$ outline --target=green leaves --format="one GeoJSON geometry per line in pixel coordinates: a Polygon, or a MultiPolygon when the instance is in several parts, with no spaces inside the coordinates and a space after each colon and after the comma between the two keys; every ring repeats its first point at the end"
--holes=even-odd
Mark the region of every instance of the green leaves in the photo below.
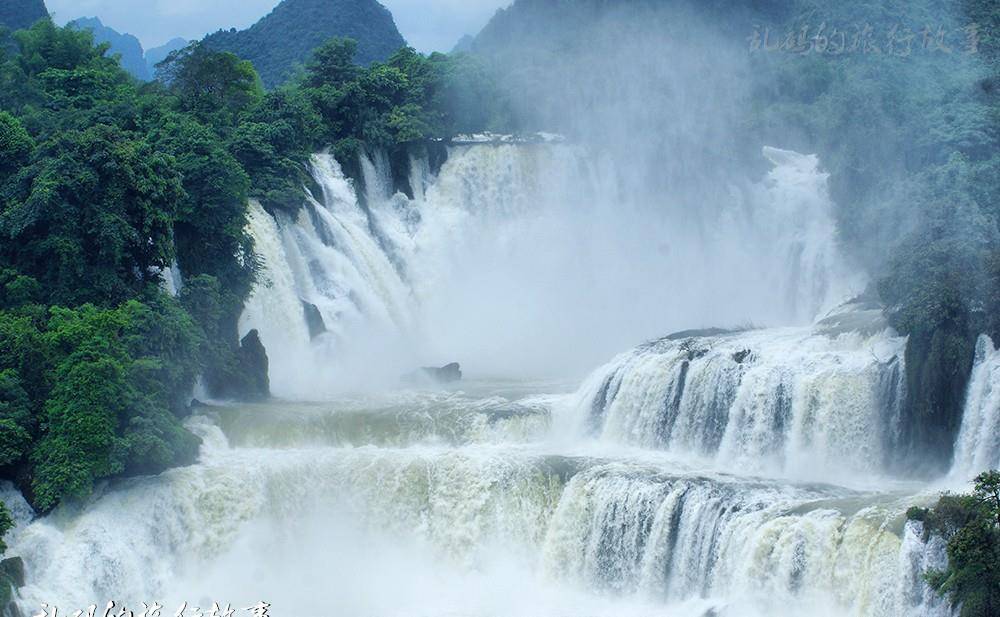
{"type": "Polygon", "coordinates": [[[156,269],[168,268],[174,255],[171,239],[176,205],[185,196],[178,175],[169,159],[153,151],[146,143],[114,127],[101,125],[79,132],[68,132],[40,147],[35,161],[19,174],[27,193],[0,212],[0,233],[6,240],[0,248],[0,256],[20,271],[37,279],[48,293],[50,302],[71,305],[87,302],[114,304],[134,295],[158,275],[156,269]]]}
{"type": "Polygon", "coordinates": [[[932,510],[911,509],[907,518],[923,521],[925,536],[939,535],[947,541],[948,566],[945,570],[928,572],[926,578],[932,588],[949,597],[953,605],[960,608],[960,617],[992,617],[1000,611],[1000,472],[993,470],[976,477],[974,493],[970,495],[944,495],[932,510]]]}
{"type": "Polygon", "coordinates": [[[234,125],[239,114],[253,105],[263,96],[263,89],[259,77],[251,64],[231,53],[213,51],[198,42],[171,54],[159,67],[158,74],[178,95],[180,110],[192,114],[200,120],[220,128],[234,125]]]}
{"type": "Polygon", "coordinates": [[[126,412],[130,394],[126,370],[112,343],[92,338],[62,361],[56,371],[55,387],[45,406],[44,419],[47,431],[32,452],[34,501],[42,510],[48,510],[67,497],[82,498],[91,494],[95,480],[122,472],[124,468],[124,445],[117,433],[120,419],[126,412]]]}
{"type": "MultiPolygon", "coordinates": [[[[41,418],[42,433],[29,454],[35,506],[45,511],[66,499],[89,496],[96,480],[121,474],[158,473],[174,465],[189,463],[195,459],[200,441],[181,426],[178,418],[200,367],[199,357],[204,340],[201,330],[175,300],[157,291],[148,294],[146,303],[130,301],[114,309],[100,309],[89,304],[75,310],[54,308],[42,338],[54,365],[51,390],[47,394],[41,418]]],[[[3,373],[0,373],[0,401],[3,395],[3,373]]],[[[0,405],[0,422],[4,418],[0,405]]]]}
{"type": "Polygon", "coordinates": [[[26,164],[35,146],[34,141],[16,118],[4,111],[0,111],[0,187],[14,173],[26,164]]]}
{"type": "Polygon", "coordinates": [[[0,555],[1,557],[6,550],[7,546],[2,539],[14,526],[14,522],[9,510],[3,502],[0,502],[0,555]]]}
{"type": "Polygon", "coordinates": [[[357,42],[351,39],[336,37],[329,40],[312,52],[312,57],[307,63],[305,67],[307,74],[302,85],[307,88],[319,88],[325,86],[339,88],[358,77],[362,70],[353,62],[357,51],[357,42]]]}
{"type": "Polygon", "coordinates": [[[31,444],[35,420],[32,414],[29,397],[22,386],[20,378],[15,370],[7,369],[0,372],[0,467],[7,466],[19,461],[28,450],[31,444]]]}

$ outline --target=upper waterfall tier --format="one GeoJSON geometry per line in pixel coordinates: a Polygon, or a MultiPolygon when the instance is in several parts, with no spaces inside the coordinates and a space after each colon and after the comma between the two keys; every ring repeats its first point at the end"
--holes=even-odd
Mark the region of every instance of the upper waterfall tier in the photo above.
{"type": "Polygon", "coordinates": [[[321,191],[295,216],[252,208],[250,230],[263,263],[262,280],[247,306],[240,329],[258,329],[271,357],[273,392],[284,397],[307,398],[373,381],[384,383],[417,366],[458,361],[474,373],[501,375],[579,375],[622,349],[672,329],[713,324],[804,324],[864,287],[865,280],[847,265],[837,249],[826,182],[816,157],[770,148],[763,151],[775,168],[757,183],[737,174],[725,185],[679,187],[675,193],[655,192],[626,165],[565,143],[456,146],[435,175],[425,159],[412,158],[408,175],[412,198],[394,191],[394,174],[384,153],[361,158],[362,181],[349,180],[330,154],[315,155],[311,171],[321,191]]]}

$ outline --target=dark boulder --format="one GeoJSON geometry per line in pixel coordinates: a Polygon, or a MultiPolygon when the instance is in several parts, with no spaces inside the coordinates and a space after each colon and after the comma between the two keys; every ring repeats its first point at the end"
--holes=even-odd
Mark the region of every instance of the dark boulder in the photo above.
{"type": "Polygon", "coordinates": [[[246,400],[263,400],[269,398],[270,394],[269,381],[269,362],[265,347],[261,341],[258,330],[251,330],[241,341],[238,356],[240,371],[245,379],[242,398],[246,400]]]}
{"type": "Polygon", "coordinates": [[[14,592],[25,585],[25,574],[23,561],[19,556],[0,561],[0,617],[22,617],[20,612],[13,600],[14,592]]]}
{"type": "Polygon", "coordinates": [[[744,349],[733,354],[733,359],[737,364],[742,364],[748,360],[753,360],[753,351],[744,349]]]}
{"type": "Polygon", "coordinates": [[[317,306],[303,300],[302,303],[304,315],[309,330],[310,336],[313,339],[327,332],[327,329],[322,314],[317,306]]]}
{"type": "Polygon", "coordinates": [[[461,381],[463,377],[460,364],[456,363],[452,363],[439,368],[435,367],[423,367],[412,373],[405,375],[402,379],[405,383],[414,385],[421,384],[447,384],[461,381]]]}
{"type": "Polygon", "coordinates": [[[0,561],[0,575],[10,582],[14,588],[22,588],[25,584],[25,569],[23,561],[20,557],[12,557],[0,561]]]}

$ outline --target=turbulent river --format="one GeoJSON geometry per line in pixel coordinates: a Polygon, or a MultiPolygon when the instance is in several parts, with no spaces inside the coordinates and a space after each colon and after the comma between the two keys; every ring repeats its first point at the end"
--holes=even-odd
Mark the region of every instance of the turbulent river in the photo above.
{"type": "Polygon", "coordinates": [[[837,252],[824,176],[814,157],[765,148],[774,169],[762,181],[719,188],[732,198],[693,217],[649,207],[655,201],[567,145],[505,145],[454,147],[439,170],[419,158],[410,162],[409,195],[394,191],[386,160],[363,159],[364,190],[358,192],[329,154],[313,158],[317,193],[297,216],[252,210],[251,227],[266,275],[246,308],[241,329],[258,329],[270,355],[274,401],[257,405],[218,404],[199,408],[187,425],[204,440],[198,464],[153,477],[110,482],[91,500],[36,520],[14,492],[3,492],[19,519],[10,552],[25,559],[28,585],[20,591],[20,607],[33,615],[42,602],[72,611],[112,599],[135,606],[156,600],[166,606],[270,603],[276,617],[554,616],[948,616],[948,610],[924,587],[922,573],[945,559],[942,545],[924,541],[918,524],[905,521],[906,510],[1000,462],[1000,354],[982,338],[951,477],[930,483],[900,476],[892,462],[899,447],[905,341],[888,328],[875,305],[842,303],[866,283],[837,252]],[[416,367],[461,360],[471,378],[449,387],[401,387],[398,376],[416,367]],[[672,328],[729,326],[660,338],[672,328]]]}

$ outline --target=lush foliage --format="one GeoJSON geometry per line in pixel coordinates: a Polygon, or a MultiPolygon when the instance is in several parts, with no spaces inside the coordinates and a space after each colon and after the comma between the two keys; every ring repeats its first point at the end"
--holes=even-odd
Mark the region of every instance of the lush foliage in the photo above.
{"type": "Polygon", "coordinates": [[[216,86],[197,95],[134,82],[87,32],[58,28],[47,20],[14,35],[19,49],[0,63],[0,291],[0,478],[15,481],[38,509],[46,511],[65,499],[87,496],[99,480],[115,476],[153,473],[194,460],[199,440],[181,425],[193,383],[200,372],[212,376],[216,391],[233,397],[245,394],[228,383],[254,382],[256,378],[243,375],[235,321],[255,278],[252,244],[245,232],[249,177],[226,143],[237,124],[236,115],[260,99],[260,89],[253,68],[227,57],[216,60],[217,74],[195,76],[216,86]],[[175,263],[196,285],[180,299],[170,298],[161,288],[163,273],[175,263]],[[193,299],[216,306],[214,312],[195,311],[193,299]]]}
{"type": "Polygon", "coordinates": [[[302,204],[302,187],[312,182],[305,170],[310,155],[319,148],[331,147],[348,172],[356,176],[360,148],[382,148],[395,157],[432,138],[447,138],[457,133],[504,126],[507,122],[499,91],[484,61],[470,56],[435,54],[426,57],[409,48],[401,48],[384,62],[363,67],[357,64],[359,44],[350,39],[334,38],[315,49],[296,78],[280,88],[265,93],[250,77],[251,66],[228,53],[217,53],[198,43],[170,55],[157,72],[160,79],[178,94],[183,110],[214,128],[227,142],[228,150],[251,177],[250,196],[258,199],[269,209],[297,210],[302,204]]]}
{"type": "Polygon", "coordinates": [[[1000,472],[992,471],[980,475],[975,482],[975,489],[972,495],[944,495],[934,508],[929,510],[916,508],[910,510],[909,517],[923,522],[925,535],[941,535],[947,542],[948,566],[946,570],[930,572],[927,576],[929,584],[942,595],[947,595],[955,606],[961,606],[960,617],[993,617],[1000,614],[1000,472]]]}

